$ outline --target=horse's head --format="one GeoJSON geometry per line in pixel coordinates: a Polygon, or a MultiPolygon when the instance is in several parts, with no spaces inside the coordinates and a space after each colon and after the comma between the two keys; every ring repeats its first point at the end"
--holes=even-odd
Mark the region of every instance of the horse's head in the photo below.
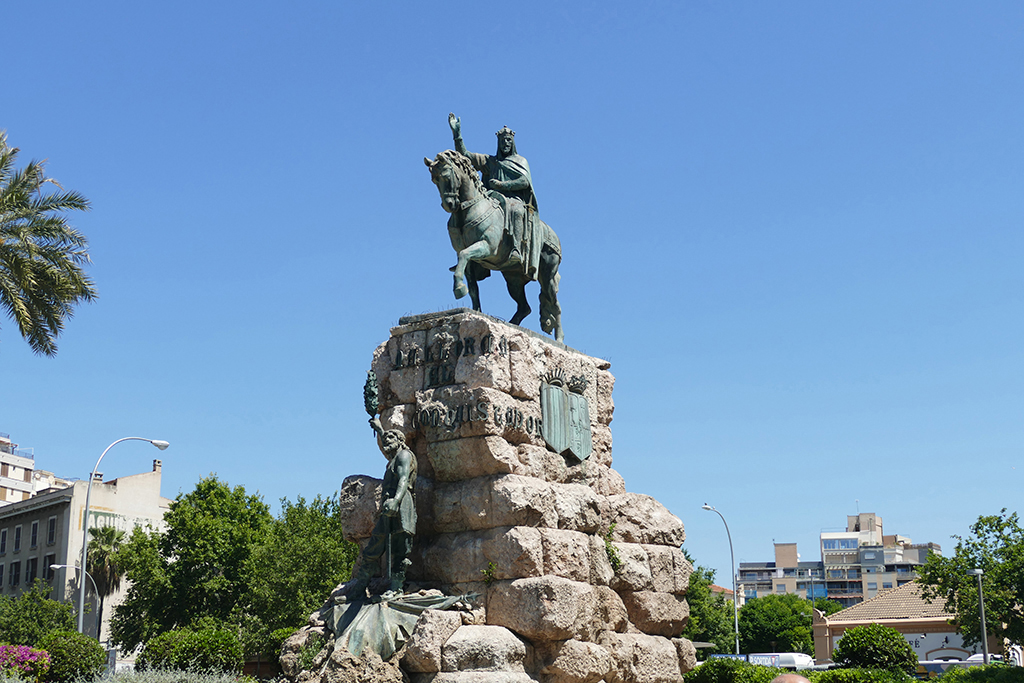
{"type": "Polygon", "coordinates": [[[457,211],[461,204],[461,192],[462,180],[456,167],[444,153],[439,153],[433,161],[424,157],[424,162],[430,171],[432,181],[438,188],[441,198],[442,208],[449,213],[457,211]]]}

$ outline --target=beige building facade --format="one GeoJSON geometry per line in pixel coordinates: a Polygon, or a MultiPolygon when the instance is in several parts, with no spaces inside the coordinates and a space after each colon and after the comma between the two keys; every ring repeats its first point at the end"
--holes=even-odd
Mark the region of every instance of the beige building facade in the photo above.
{"type": "MultiPolygon", "coordinates": [[[[135,527],[163,529],[163,516],[171,501],[160,495],[162,462],[154,459],[152,471],[103,482],[100,474],[93,483],[88,520],[84,520],[88,481],[68,481],[54,478],[54,486],[39,491],[27,498],[0,507],[0,594],[17,595],[29,588],[38,577],[53,587],[52,598],[77,604],[83,528],[113,526],[129,535],[135,527]],[[51,569],[51,565],[67,565],[71,568],[51,569]]],[[[98,601],[91,582],[86,578],[86,613],[84,621],[86,632],[104,642],[109,637],[109,619],[113,607],[123,599],[125,587],[104,599],[102,625],[96,623],[98,601]]]]}

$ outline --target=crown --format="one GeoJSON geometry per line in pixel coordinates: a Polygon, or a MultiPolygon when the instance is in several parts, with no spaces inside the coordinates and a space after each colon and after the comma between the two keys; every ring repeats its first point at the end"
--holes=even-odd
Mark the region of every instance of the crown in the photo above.
{"type": "Polygon", "coordinates": [[[556,369],[545,374],[542,378],[543,381],[553,386],[566,386],[566,377],[564,371],[560,368],[556,368],[556,369]]]}
{"type": "Polygon", "coordinates": [[[580,394],[584,393],[589,383],[587,379],[582,375],[576,375],[569,379],[566,385],[569,390],[573,393],[580,394]]]}
{"type": "Polygon", "coordinates": [[[515,132],[510,129],[505,125],[503,128],[496,132],[496,136],[500,137],[503,135],[508,135],[512,137],[515,137],[515,132]]]}

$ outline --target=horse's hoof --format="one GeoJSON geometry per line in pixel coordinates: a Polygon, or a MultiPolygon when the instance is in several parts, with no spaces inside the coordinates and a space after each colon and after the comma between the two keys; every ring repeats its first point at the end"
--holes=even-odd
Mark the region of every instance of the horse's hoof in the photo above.
{"type": "Polygon", "coordinates": [[[454,295],[456,299],[460,299],[465,297],[469,292],[468,286],[464,283],[460,283],[454,286],[454,295]]]}

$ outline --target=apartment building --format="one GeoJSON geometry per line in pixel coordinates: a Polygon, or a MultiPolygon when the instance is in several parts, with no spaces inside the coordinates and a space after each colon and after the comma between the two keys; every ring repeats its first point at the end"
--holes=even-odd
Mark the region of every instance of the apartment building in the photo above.
{"type": "MultiPolygon", "coordinates": [[[[52,486],[40,490],[29,497],[0,507],[0,594],[17,595],[29,588],[38,577],[54,588],[51,597],[77,604],[79,573],[77,568],[81,559],[83,528],[113,526],[129,534],[136,526],[162,528],[164,515],[171,501],[160,495],[162,462],[154,459],[152,471],[103,482],[101,473],[93,483],[88,519],[84,520],[88,481],[67,481],[54,477],[52,486]],[[55,569],[52,565],[67,565],[55,569]]],[[[91,582],[87,578],[85,632],[102,641],[107,639],[111,609],[123,599],[125,587],[105,599],[101,625],[96,623],[98,601],[91,582]]]]}
{"type": "Polygon", "coordinates": [[[873,512],[848,516],[845,529],[822,532],[819,537],[820,561],[801,562],[795,543],[775,543],[775,562],[740,562],[737,579],[742,600],[773,594],[795,593],[804,598],[826,597],[848,607],[874,597],[880,593],[906,584],[914,579],[930,553],[941,554],[941,547],[936,543],[913,544],[907,536],[884,534],[882,518],[873,512]]]}

